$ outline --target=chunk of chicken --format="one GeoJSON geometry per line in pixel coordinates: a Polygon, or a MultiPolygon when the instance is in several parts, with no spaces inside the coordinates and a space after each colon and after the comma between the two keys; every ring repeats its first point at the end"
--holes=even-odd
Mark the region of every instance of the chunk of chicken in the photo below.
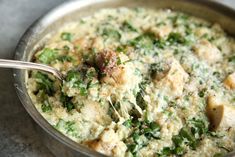
{"type": "Polygon", "coordinates": [[[199,58],[206,61],[207,63],[211,64],[216,62],[220,60],[221,60],[222,56],[220,50],[215,46],[208,41],[206,40],[202,40],[197,43],[197,44],[192,47],[194,48],[192,48],[194,52],[198,57],[199,58]]]}
{"type": "Polygon", "coordinates": [[[124,65],[117,62],[124,62],[128,60],[128,57],[123,54],[119,54],[119,55],[113,51],[106,51],[98,54],[96,59],[96,63],[102,73],[105,74],[101,81],[113,85],[122,85],[124,84],[129,80],[128,68],[124,65]]]}
{"type": "Polygon", "coordinates": [[[97,37],[92,39],[92,45],[91,43],[92,48],[94,48],[99,51],[103,50],[104,48],[104,43],[102,38],[101,37],[97,37]]]}
{"type": "Polygon", "coordinates": [[[188,75],[177,60],[173,58],[170,61],[169,70],[167,70],[165,74],[161,74],[161,77],[156,76],[154,82],[161,87],[165,88],[168,94],[171,95],[175,96],[177,97],[182,95],[183,90],[185,82],[188,80],[188,75]],[[160,80],[158,79],[161,78],[160,80]]]}
{"type": "Polygon", "coordinates": [[[99,52],[96,56],[95,62],[99,69],[101,73],[105,74],[109,74],[108,75],[112,73],[113,69],[115,69],[117,67],[118,57],[116,52],[109,50],[104,50],[106,51],[99,52]]]}
{"type": "Polygon", "coordinates": [[[224,84],[226,88],[234,90],[235,88],[235,72],[233,73],[228,76],[227,77],[224,81],[224,84]]]}
{"type": "Polygon", "coordinates": [[[216,96],[209,96],[207,101],[206,112],[208,118],[210,122],[211,128],[213,130],[225,130],[230,128],[231,127],[235,127],[235,107],[227,104],[223,104],[218,101],[215,97],[216,96]]]}
{"type": "Polygon", "coordinates": [[[126,149],[127,149],[124,143],[120,140],[118,136],[114,131],[115,130],[109,129],[105,129],[101,135],[100,135],[99,139],[85,142],[85,144],[89,146],[91,148],[103,154],[110,156],[124,156],[126,149]],[[118,148],[118,152],[117,150],[118,148]]]}
{"type": "Polygon", "coordinates": [[[108,108],[105,108],[96,102],[88,100],[86,100],[88,101],[84,103],[86,104],[85,106],[81,108],[81,114],[83,114],[84,118],[87,120],[96,122],[101,124],[104,125],[110,124],[111,120],[107,113],[108,112],[108,108]]]}
{"type": "Polygon", "coordinates": [[[149,31],[155,34],[156,37],[161,38],[167,37],[170,33],[171,31],[172,33],[172,28],[168,26],[161,26],[157,27],[151,27],[149,31]]]}
{"type": "Polygon", "coordinates": [[[121,66],[122,67],[118,67],[114,68],[110,74],[102,78],[103,83],[104,82],[115,86],[116,85],[121,85],[125,84],[128,80],[128,76],[127,78],[128,75],[125,69],[125,67],[121,66]]]}

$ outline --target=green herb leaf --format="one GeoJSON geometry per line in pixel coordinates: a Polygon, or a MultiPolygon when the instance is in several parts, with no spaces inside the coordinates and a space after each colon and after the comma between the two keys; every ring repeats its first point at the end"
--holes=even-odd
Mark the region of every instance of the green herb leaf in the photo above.
{"type": "Polygon", "coordinates": [[[137,32],[137,30],[130,22],[126,21],[124,21],[123,24],[122,28],[123,26],[123,30],[128,31],[137,32]]]}
{"type": "Polygon", "coordinates": [[[192,134],[194,134],[196,137],[197,133],[200,137],[203,133],[204,134],[208,132],[208,124],[206,124],[204,120],[200,119],[192,118],[194,119],[189,120],[191,126],[191,130],[192,134]]]}
{"type": "Polygon", "coordinates": [[[55,93],[54,92],[53,80],[52,80],[48,77],[49,76],[40,72],[37,72],[34,77],[36,78],[37,85],[39,90],[42,90],[47,94],[51,96],[55,93]]]}
{"type": "Polygon", "coordinates": [[[145,101],[143,97],[144,95],[143,91],[139,91],[137,94],[136,98],[136,102],[139,107],[143,110],[147,107],[147,103],[145,101]]]}
{"type": "Polygon", "coordinates": [[[166,46],[166,42],[162,39],[157,39],[159,40],[154,40],[154,45],[159,48],[162,49],[166,46]]]}
{"type": "Polygon", "coordinates": [[[154,45],[154,41],[155,37],[153,34],[147,33],[149,34],[144,34],[139,36],[132,40],[130,42],[131,45],[137,48],[152,49],[153,49],[154,45]]]}
{"type": "Polygon", "coordinates": [[[173,150],[173,154],[179,155],[183,155],[184,153],[184,148],[182,147],[177,147],[173,150]]]}
{"type": "Polygon", "coordinates": [[[137,152],[138,148],[138,145],[136,144],[130,144],[132,145],[128,145],[128,150],[132,153],[133,153],[137,152]]]}
{"type": "Polygon", "coordinates": [[[235,55],[230,57],[228,59],[229,62],[235,63],[235,55]]]}
{"type": "Polygon", "coordinates": [[[121,35],[117,30],[110,28],[104,28],[102,34],[102,36],[109,38],[115,39],[116,40],[120,40],[121,36],[121,35]]]}
{"type": "Polygon", "coordinates": [[[131,119],[126,120],[123,124],[125,126],[129,128],[132,126],[132,122],[131,119]]]}
{"type": "Polygon", "coordinates": [[[90,76],[94,75],[97,76],[97,74],[94,68],[88,68],[90,69],[85,68],[84,69],[76,70],[70,70],[67,74],[66,79],[65,77],[66,83],[68,82],[73,85],[71,86],[74,88],[78,88],[80,91],[80,95],[82,96],[86,96],[88,93],[88,88],[90,87],[93,77],[90,76]]]}
{"type": "Polygon", "coordinates": [[[72,98],[73,97],[69,97],[64,94],[65,93],[62,93],[60,99],[61,103],[62,101],[63,107],[65,107],[69,113],[72,109],[75,109],[75,107],[73,103],[71,102],[72,98]]]}
{"type": "Polygon", "coordinates": [[[205,95],[205,91],[203,90],[201,90],[198,94],[199,97],[204,97],[205,95]]]}
{"type": "Polygon", "coordinates": [[[80,72],[79,74],[78,72],[74,70],[69,70],[71,71],[68,71],[65,79],[67,81],[78,80],[82,79],[81,78],[80,72]]]}
{"type": "Polygon", "coordinates": [[[49,100],[46,100],[42,103],[41,108],[43,112],[48,112],[52,111],[52,108],[48,101],[49,100]]]}
{"type": "Polygon", "coordinates": [[[135,133],[132,134],[132,137],[135,143],[139,144],[140,142],[140,135],[139,134],[135,132],[135,133]]]}
{"type": "Polygon", "coordinates": [[[60,128],[66,131],[66,134],[68,134],[74,137],[78,138],[79,136],[79,134],[76,128],[76,122],[74,121],[65,121],[62,119],[60,119],[58,123],[57,123],[55,127],[58,128],[60,128]]]}
{"type": "Polygon", "coordinates": [[[213,137],[220,138],[225,136],[225,133],[221,132],[216,132],[210,131],[212,132],[208,132],[210,136],[211,135],[213,137]]]}
{"type": "Polygon", "coordinates": [[[177,33],[171,32],[168,37],[167,40],[170,44],[186,44],[187,42],[185,38],[179,33],[177,33]]]}
{"type": "Polygon", "coordinates": [[[149,123],[150,128],[154,131],[160,131],[160,127],[159,124],[158,124],[155,122],[150,122],[150,125],[149,123]]]}
{"type": "Polygon", "coordinates": [[[57,51],[49,48],[44,48],[38,57],[38,60],[42,63],[46,64],[50,64],[52,61],[56,60],[56,59],[58,55],[57,51]]]}
{"type": "Polygon", "coordinates": [[[169,147],[164,147],[161,152],[161,156],[169,156],[171,153],[171,148],[169,147]]]}
{"type": "Polygon", "coordinates": [[[62,34],[61,32],[61,39],[67,41],[72,41],[73,35],[71,33],[67,32],[63,32],[62,34]]]}
{"type": "Polygon", "coordinates": [[[58,60],[62,62],[67,62],[65,61],[70,62],[74,59],[70,56],[64,55],[60,56],[58,56],[57,59],[58,60]]]}

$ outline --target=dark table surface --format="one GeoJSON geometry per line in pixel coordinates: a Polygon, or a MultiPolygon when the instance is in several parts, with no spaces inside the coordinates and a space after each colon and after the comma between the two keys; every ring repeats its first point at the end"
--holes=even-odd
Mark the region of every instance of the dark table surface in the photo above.
{"type": "MultiPolygon", "coordinates": [[[[35,123],[30,117],[24,109],[16,95],[13,84],[12,77],[12,71],[8,69],[0,69],[0,157],[53,157],[49,150],[42,144],[39,137],[36,132],[35,127],[35,123]]],[[[24,32],[37,18],[44,14],[52,8],[67,0],[0,0],[0,58],[11,59],[14,55],[14,50],[17,43],[24,32]]],[[[235,0],[220,0],[221,2],[229,5],[235,8],[235,0]]]]}

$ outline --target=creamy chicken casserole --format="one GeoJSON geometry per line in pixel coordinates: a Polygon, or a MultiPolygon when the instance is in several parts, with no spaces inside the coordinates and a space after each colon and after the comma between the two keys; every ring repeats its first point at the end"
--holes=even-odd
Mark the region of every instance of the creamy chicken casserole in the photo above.
{"type": "Polygon", "coordinates": [[[235,144],[235,40],[224,32],[218,24],[213,24],[198,18],[182,13],[169,10],[153,10],[141,8],[130,9],[126,8],[108,9],[99,11],[93,15],[65,25],[56,35],[51,36],[43,48],[34,55],[35,62],[49,65],[58,69],[66,76],[65,80],[62,84],[51,75],[35,71],[31,72],[27,84],[29,94],[37,109],[52,126],[73,140],[108,156],[143,157],[185,156],[216,157],[222,156],[234,150],[235,144]]]}

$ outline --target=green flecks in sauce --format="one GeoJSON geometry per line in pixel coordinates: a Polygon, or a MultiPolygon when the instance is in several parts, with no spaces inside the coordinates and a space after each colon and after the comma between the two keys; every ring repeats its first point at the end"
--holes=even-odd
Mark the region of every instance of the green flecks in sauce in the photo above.
{"type": "Polygon", "coordinates": [[[86,145],[93,139],[93,146],[107,144],[111,150],[100,151],[105,153],[110,152],[114,156],[121,156],[120,154],[127,156],[208,156],[208,154],[216,156],[232,151],[235,147],[234,136],[234,127],[224,131],[214,131],[209,128],[209,121],[205,113],[208,97],[215,93],[224,102],[234,105],[234,92],[224,87],[224,81],[228,75],[234,73],[234,47],[235,41],[224,33],[218,26],[185,14],[168,10],[150,10],[142,8],[129,9],[125,8],[109,9],[101,11],[92,16],[77,21],[76,25],[64,28],[61,32],[40,51],[35,56],[35,62],[47,64],[61,70],[66,77],[62,85],[49,75],[43,73],[33,72],[30,76],[29,94],[36,96],[35,104],[39,110],[56,128],[69,137],[86,145]],[[107,136],[102,134],[111,129],[115,135],[108,135],[113,143],[101,141],[107,136]],[[221,55],[221,60],[207,62],[215,57],[214,52],[221,55]],[[209,54],[206,59],[198,54],[209,54]],[[188,77],[181,78],[184,73],[188,77]],[[172,59],[177,63],[172,65],[172,59]],[[112,148],[112,144],[119,147],[112,148]],[[80,41],[78,45],[75,41],[80,41]]]}
{"type": "Polygon", "coordinates": [[[60,37],[61,37],[62,40],[69,41],[69,42],[72,41],[73,37],[73,35],[71,33],[67,32],[62,32],[60,37]]]}

